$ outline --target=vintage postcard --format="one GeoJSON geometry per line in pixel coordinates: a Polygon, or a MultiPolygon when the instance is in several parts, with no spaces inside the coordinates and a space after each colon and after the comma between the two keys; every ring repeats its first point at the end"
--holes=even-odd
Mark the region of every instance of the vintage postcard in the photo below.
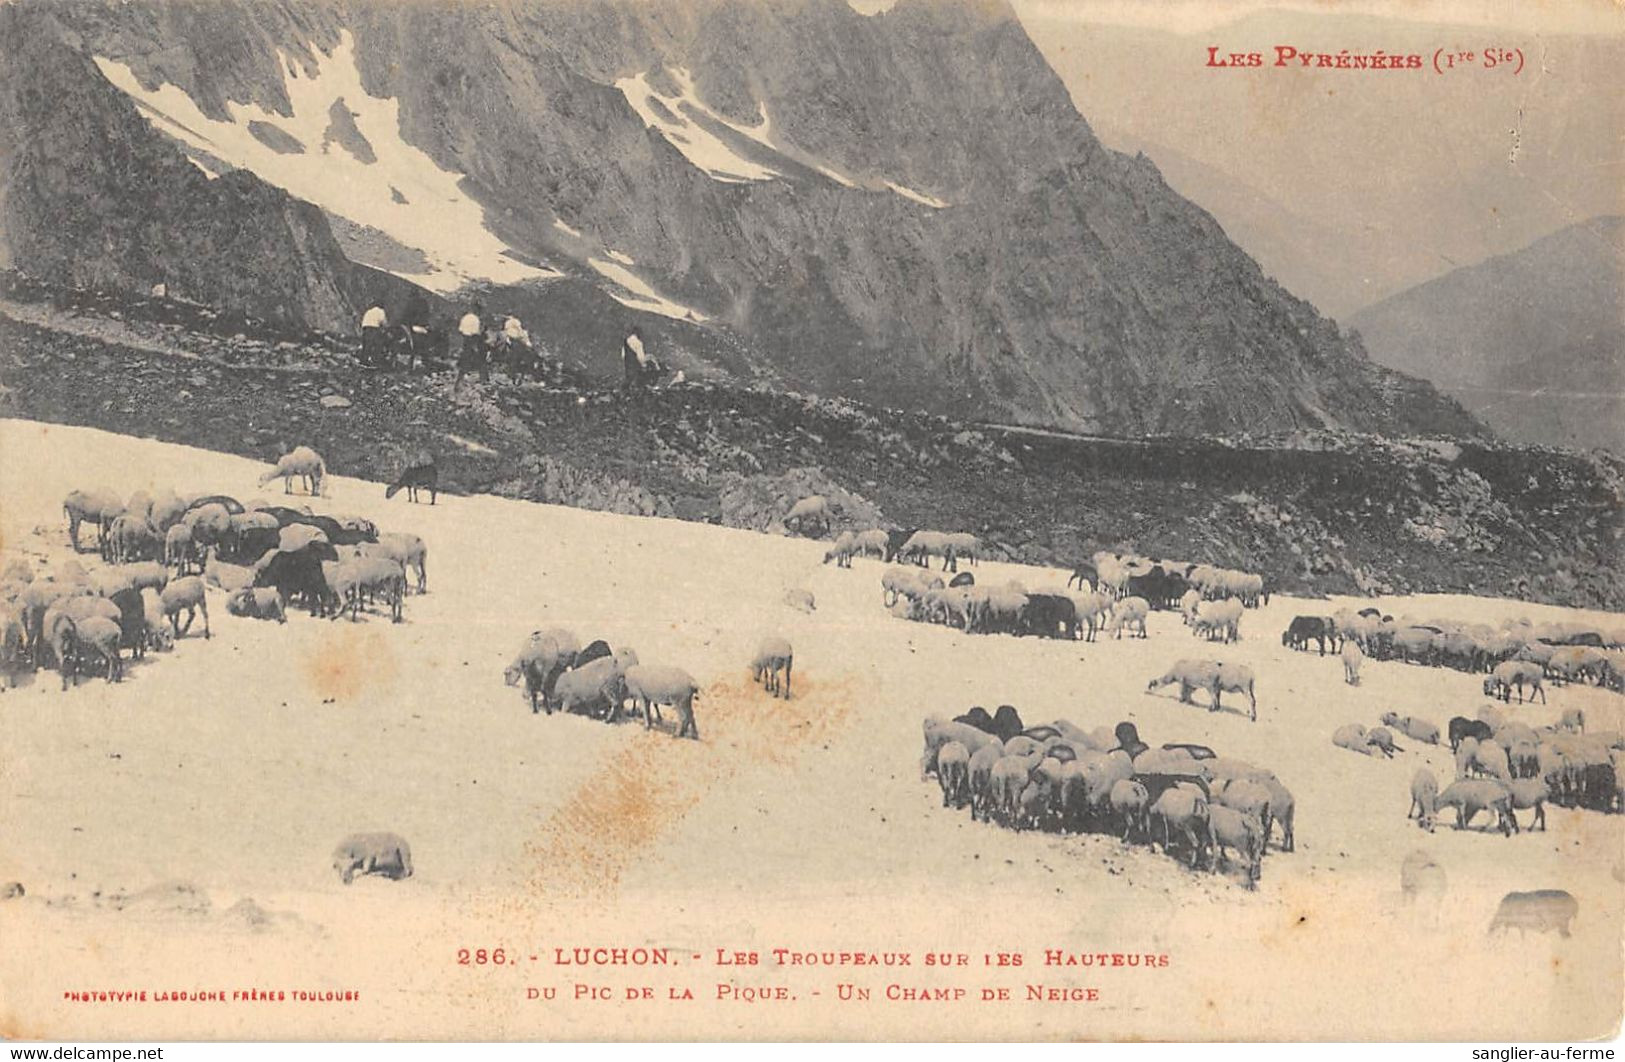
{"type": "Polygon", "coordinates": [[[0,1030],[6,1040],[1587,1040],[1618,1035],[1625,992],[1625,577],[1620,560],[1625,474],[1625,16],[1615,2],[969,0],[9,0],[0,9],[0,1030]]]}

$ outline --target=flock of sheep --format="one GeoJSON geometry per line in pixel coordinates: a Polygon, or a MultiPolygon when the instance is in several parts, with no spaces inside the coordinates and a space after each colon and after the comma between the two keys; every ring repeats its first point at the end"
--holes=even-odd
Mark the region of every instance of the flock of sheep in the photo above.
{"type": "Polygon", "coordinates": [[[1546,698],[1542,682],[1584,682],[1625,693],[1625,629],[1603,631],[1577,624],[1534,623],[1526,619],[1508,620],[1498,627],[1445,621],[1402,622],[1369,607],[1358,611],[1343,609],[1330,616],[1297,616],[1283,635],[1282,644],[1306,651],[1313,642],[1321,654],[1339,651],[1352,666],[1351,682],[1356,680],[1359,662],[1367,657],[1485,674],[1484,694],[1507,700],[1516,689],[1521,703],[1525,696],[1546,698]]]}
{"type": "MultiPolygon", "coordinates": [[[[371,522],[357,518],[334,518],[258,500],[245,504],[222,494],[182,497],[171,491],[138,491],[126,498],[106,489],[72,491],[63,501],[69,541],[76,555],[87,547],[100,555],[102,565],[90,571],[76,557],[55,570],[39,572],[20,559],[0,573],[0,671],[7,687],[23,672],[55,666],[65,688],[80,675],[100,675],[119,682],[127,659],[171,648],[201,620],[203,637],[211,637],[207,589],[223,591],[228,614],[285,623],[287,605],[298,600],[317,614],[335,618],[348,611],[353,621],[369,603],[382,602],[399,622],[411,572],[419,592],[426,591],[426,546],[416,534],[380,533],[371,522]],[[80,542],[89,527],[97,532],[93,545],[80,542]]],[[[261,478],[261,486],[281,478],[288,494],[297,479],[309,494],[320,494],[326,471],[321,457],[307,447],[298,447],[261,478]]]]}
{"type": "Polygon", "coordinates": [[[936,774],[945,807],[969,807],[972,818],[1016,829],[1044,829],[1067,833],[1103,832],[1183,854],[1193,870],[1205,861],[1214,871],[1234,850],[1244,867],[1249,888],[1260,879],[1265,852],[1278,825],[1280,850],[1293,851],[1295,798],[1271,771],[1234,759],[1218,757],[1206,746],[1172,743],[1154,749],[1143,742],[1132,722],[1087,731],[1064,719],[1025,729],[1015,708],[1005,704],[992,717],[980,706],[952,720],[936,717],[925,719],[921,777],[936,774]]]}

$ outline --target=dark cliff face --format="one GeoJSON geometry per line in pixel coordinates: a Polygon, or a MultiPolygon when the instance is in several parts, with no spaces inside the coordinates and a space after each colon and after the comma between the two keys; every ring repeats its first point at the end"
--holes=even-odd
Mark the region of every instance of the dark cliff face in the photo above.
{"type": "MultiPolygon", "coordinates": [[[[81,53],[124,62],[147,89],[176,84],[213,120],[232,120],[230,101],[291,115],[286,68],[308,77],[348,38],[367,95],[398,100],[400,137],[454,174],[514,256],[603,284],[601,264],[612,250],[636,262],[637,277],[695,314],[771,377],[793,387],[974,417],[1119,433],[1272,430],[1322,426],[1393,432],[1474,433],[1478,425],[1428,387],[1377,368],[1327,320],[1266,278],[1206,214],[1168,189],[1150,163],[1103,149],[1011,12],[998,3],[903,0],[883,15],[862,17],[840,0],[537,0],[503,3],[207,2],[52,6],[61,37],[81,53]],[[694,162],[695,142],[717,143],[731,166],[771,170],[767,179],[723,180],[694,162]],[[654,129],[634,105],[641,84],[657,95],[645,105],[668,130],[654,129]]],[[[332,302],[307,275],[306,316],[327,321],[332,302]]],[[[97,68],[79,61],[63,78],[98,82],[97,68]]],[[[197,194],[224,195],[185,162],[197,194]]],[[[329,250],[314,224],[297,229],[321,255],[329,250]]],[[[165,217],[188,217],[190,198],[165,217]]]]}
{"type": "Polygon", "coordinates": [[[77,285],[142,290],[160,282],[198,301],[229,307],[268,320],[326,328],[340,327],[351,318],[350,265],[338,248],[320,211],[240,170],[211,181],[141,120],[132,102],[106,82],[87,58],[40,31],[40,20],[14,8],[0,11],[0,201],[0,237],[7,261],[35,275],[77,285]]]}

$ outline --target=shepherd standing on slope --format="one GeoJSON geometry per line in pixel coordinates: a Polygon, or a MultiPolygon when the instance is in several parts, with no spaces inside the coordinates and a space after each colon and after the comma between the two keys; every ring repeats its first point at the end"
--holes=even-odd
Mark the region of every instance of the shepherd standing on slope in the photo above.
{"type": "Polygon", "coordinates": [[[457,368],[454,380],[454,392],[459,386],[464,373],[477,369],[480,373],[482,382],[489,382],[489,365],[482,321],[483,304],[475,300],[470,311],[462,317],[458,327],[462,344],[457,363],[457,368]]]}
{"type": "Polygon", "coordinates": [[[365,367],[378,367],[385,359],[387,316],[382,306],[374,305],[364,313],[361,323],[361,361],[365,367]]]}

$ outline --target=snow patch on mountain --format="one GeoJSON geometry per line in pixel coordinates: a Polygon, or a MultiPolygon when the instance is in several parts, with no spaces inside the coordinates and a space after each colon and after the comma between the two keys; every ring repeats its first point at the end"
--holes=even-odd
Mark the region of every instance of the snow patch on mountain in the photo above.
{"type": "Polygon", "coordinates": [[[706,316],[690,307],[675,302],[659,294],[640,276],[619,263],[590,256],[586,261],[594,270],[622,291],[608,291],[617,301],[631,308],[656,313],[679,320],[706,321],[706,316]]]}
{"type": "Polygon", "coordinates": [[[887,180],[886,185],[890,190],[903,197],[936,209],[941,209],[947,207],[948,203],[937,198],[887,180]]]}
{"type": "Polygon", "coordinates": [[[458,187],[464,175],[441,168],[428,154],[406,142],[400,133],[399,100],[374,98],[363,89],[351,34],[346,30],[330,55],[318,54],[314,76],[308,76],[283,53],[279,53],[292,117],[232,101],[225,104],[232,120],[220,121],[205,115],[186,91],[171,83],[147,90],[126,64],[98,56],[94,61],[110,82],[135,100],[150,123],[185,146],[256,174],[262,179],[355,224],[370,227],[421,253],[430,266],[424,273],[398,275],[432,290],[449,294],[472,280],[506,284],[559,275],[556,271],[524,264],[510,255],[510,248],[487,229],[483,208],[458,187]],[[329,135],[335,107],[345,109],[372,159],[357,158],[355,145],[329,135]],[[266,126],[307,147],[301,152],[279,151],[266,142],[266,126]]]}
{"type": "Polygon", "coordinates": [[[744,183],[771,179],[780,175],[777,171],[743,157],[720,138],[683,113],[702,115],[730,128],[735,127],[703,105],[695,95],[693,83],[686,71],[680,68],[672,74],[682,92],[676,97],[663,96],[650,86],[645,74],[619,79],[615,83],[633,109],[649,128],[657,130],[693,164],[714,179],[727,183],[744,183]]]}

